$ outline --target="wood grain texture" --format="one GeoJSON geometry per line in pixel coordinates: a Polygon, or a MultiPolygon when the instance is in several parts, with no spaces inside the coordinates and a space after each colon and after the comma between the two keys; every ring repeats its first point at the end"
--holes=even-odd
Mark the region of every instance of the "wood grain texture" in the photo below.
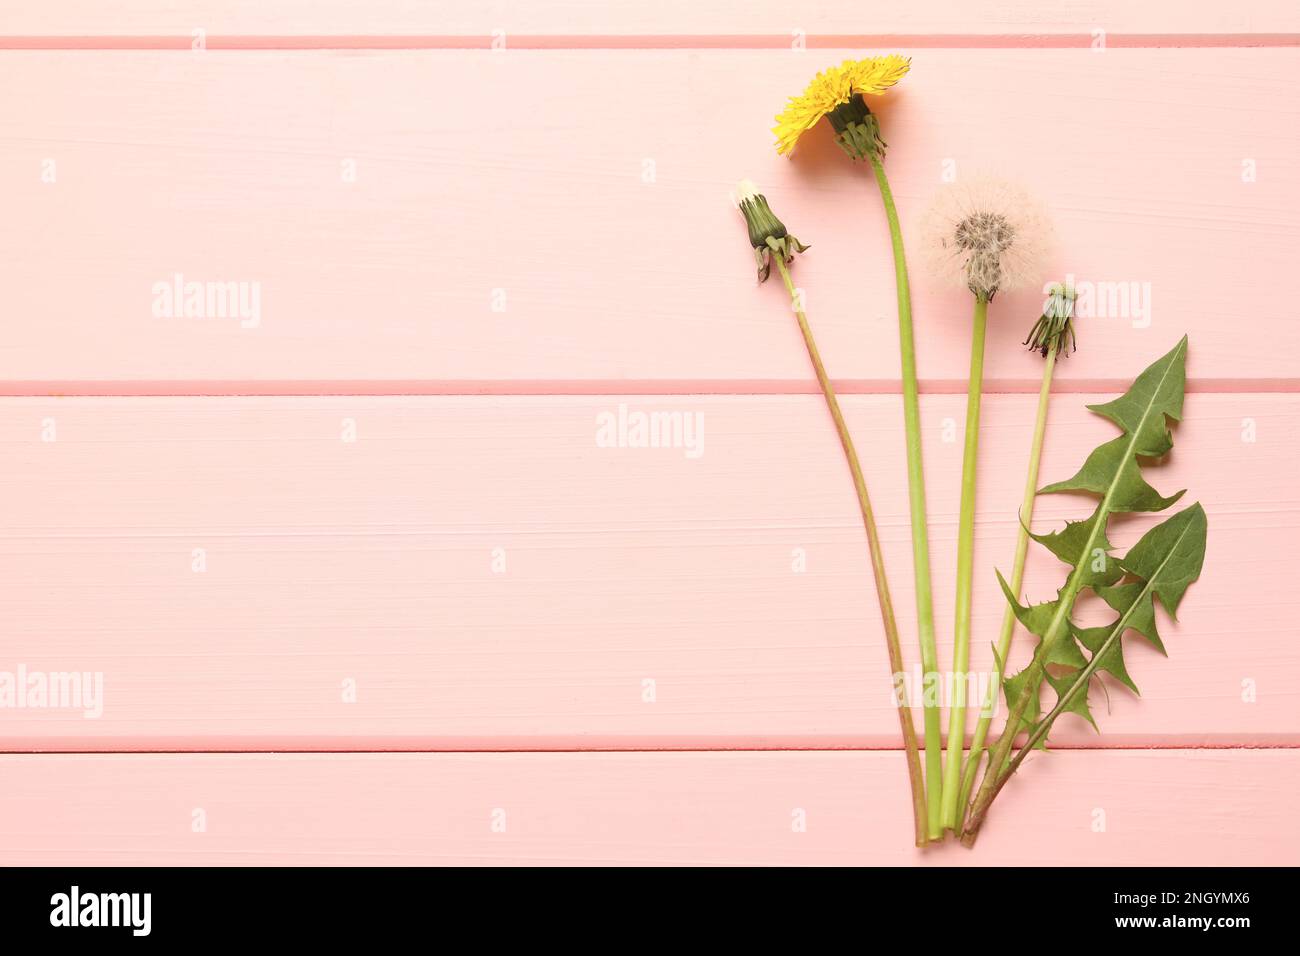
{"type": "Polygon", "coordinates": [[[1065,4],[1046,4],[1032,0],[944,0],[876,5],[867,10],[849,0],[831,0],[796,9],[773,0],[759,2],[676,0],[627,0],[613,5],[595,0],[552,0],[524,3],[459,4],[443,0],[371,0],[363,4],[341,0],[139,0],[126,5],[74,0],[39,4],[23,0],[2,0],[0,22],[3,35],[72,36],[188,36],[197,27],[219,36],[402,35],[488,36],[492,30],[558,36],[688,34],[789,36],[796,29],[808,34],[927,33],[946,35],[1087,33],[1093,29],[1170,34],[1199,32],[1289,32],[1300,30],[1300,14],[1285,0],[1253,0],[1229,4],[1081,0],[1065,4]]]}
{"type": "Polygon", "coordinates": [[[11,756],[0,758],[0,865],[498,864],[1047,865],[1294,865],[1300,861],[1300,841],[1291,821],[1300,751],[1142,752],[1039,754],[1007,788],[973,852],[951,845],[922,852],[911,847],[902,755],[874,753],[151,755],[11,756]],[[801,810],[807,832],[791,828],[801,810]]]}
{"type": "MultiPolygon", "coordinates": [[[[771,149],[771,117],[818,65],[850,50],[800,57],[785,51],[550,51],[516,55],[445,51],[224,53],[209,56],[154,52],[27,52],[0,56],[0,257],[23,264],[0,287],[0,311],[15,316],[0,354],[0,380],[8,394],[81,392],[406,391],[671,390],[806,388],[809,380],[780,288],[754,288],[753,261],[728,191],[742,175],[762,182],[780,215],[813,248],[795,268],[832,375],[866,389],[892,389],[898,374],[892,267],[876,187],[821,134],[792,162],[771,149]],[[260,321],[154,317],[154,286],[180,273],[191,281],[260,283],[260,321]],[[473,77],[473,96],[444,96],[473,77]],[[55,162],[56,182],[41,182],[46,159],[55,162]],[[342,181],[344,162],[356,161],[356,182],[342,181]],[[498,118],[484,103],[518,103],[498,118]]],[[[1279,286],[1300,240],[1296,74],[1300,50],[1105,50],[927,50],[881,110],[891,148],[889,166],[909,234],[950,163],[960,176],[985,167],[1020,175],[1052,204],[1062,243],[1048,273],[1149,291],[1148,310],[1114,300],[1103,316],[1080,321],[1084,349],[1061,370],[1062,379],[1097,389],[1129,377],[1185,330],[1193,337],[1193,374],[1209,388],[1295,388],[1300,329],[1279,286]]],[[[965,380],[969,298],[915,277],[921,377],[942,390],[965,380]]],[[[1042,305],[1034,290],[998,299],[993,317],[1005,343],[1022,338],[1042,305]]],[[[993,348],[986,370],[994,388],[1024,389],[1037,369],[1013,348],[993,348]]]]}
{"type": "MultiPolygon", "coordinates": [[[[1300,6],[1281,0],[1212,4],[934,0],[900,4],[553,0],[466,5],[430,0],[137,0],[129,4],[0,0],[0,396],[0,416],[0,687],[16,671],[103,673],[103,712],[0,706],[0,864],[1300,864],[1293,803],[1300,772],[1300,655],[1294,638],[1300,333],[1285,286],[1300,239],[1300,6]],[[1128,663],[1145,696],[1093,694],[1102,736],[1069,718],[1001,798],[976,852],[912,849],[906,784],[877,613],[847,471],[779,288],[753,288],[752,261],[729,193],[736,178],[757,178],[794,232],[814,246],[795,269],[824,353],[845,399],[876,504],[910,664],[916,660],[891,263],[876,188],[819,131],[790,162],[771,150],[771,116],[824,64],[884,47],[913,54],[913,73],[879,108],[907,238],[944,175],[990,169],[1021,178],[1051,204],[1061,241],[1049,271],[1141,296],[1080,320],[1082,347],[1061,369],[1042,476],[1060,479],[1111,429],[1082,410],[1190,331],[1190,396],[1173,457],[1150,477],[1206,504],[1211,533],[1204,575],[1165,634],[1169,661],[1133,641],[1128,663]],[[599,447],[596,416],[620,409],[702,416],[702,451],[599,447]],[[155,317],[156,282],[257,283],[259,320],[155,317]]],[[[1017,346],[1040,307],[1034,291],[999,298],[993,309],[977,517],[974,668],[986,671],[1003,604],[991,571],[1010,562],[1038,365],[1017,346]]],[[[969,303],[914,275],[940,644],[951,629],[958,472],[969,303]]],[[[1050,598],[1063,573],[1044,553],[1031,553],[1027,595],[1050,598]]],[[[1034,526],[1046,529],[1087,506],[1043,498],[1034,526]]],[[[1151,524],[1149,516],[1117,523],[1121,548],[1151,524]]]]}
{"type": "MultiPolygon", "coordinates": [[[[6,399],[0,405],[5,515],[0,542],[0,605],[5,608],[4,670],[104,672],[105,712],[91,721],[76,710],[0,710],[5,749],[260,749],[896,746],[896,729],[878,613],[850,480],[821,400],[812,396],[6,399]],[[663,412],[702,420],[700,450],[599,447],[598,415],[663,412]],[[357,702],[343,702],[343,681],[357,682],[357,702]],[[193,572],[194,549],[204,549],[204,572],[193,572]],[[655,702],[642,700],[646,678],[655,681],[655,702]]],[[[1145,696],[1093,693],[1103,736],[1068,717],[1054,740],[1068,746],[1300,743],[1291,563],[1298,506],[1291,467],[1300,433],[1300,396],[1191,395],[1173,456],[1149,477],[1164,492],[1185,488],[1209,510],[1210,550],[1202,581],[1189,593],[1182,624],[1165,627],[1169,661],[1134,641],[1129,665],[1145,696]]],[[[986,399],[977,533],[974,668],[987,669],[1003,605],[992,571],[1011,562],[1034,398],[1004,394],[986,399]]],[[[914,614],[899,398],[849,396],[844,401],[873,492],[907,651],[914,655],[914,614]]],[[[940,636],[950,633],[963,396],[931,395],[922,402],[940,636]]],[[[1042,471],[1045,481],[1067,476],[1113,429],[1082,406],[1103,396],[1057,397],[1042,471]]],[[[1026,594],[1043,601],[1062,583],[1064,569],[1041,551],[1031,556],[1026,594]]],[[[1092,507],[1083,498],[1043,497],[1034,525],[1045,530],[1092,507]]],[[[1113,541],[1125,548],[1152,522],[1151,516],[1117,521],[1113,541]]]]}

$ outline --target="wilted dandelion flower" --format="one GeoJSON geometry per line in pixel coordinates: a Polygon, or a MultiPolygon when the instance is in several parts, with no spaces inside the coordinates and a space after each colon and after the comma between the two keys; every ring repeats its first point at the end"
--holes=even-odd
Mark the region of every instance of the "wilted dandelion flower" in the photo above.
{"type": "Polygon", "coordinates": [[[840,145],[852,157],[858,159],[880,154],[885,145],[879,135],[879,128],[865,101],[864,96],[879,95],[894,85],[909,71],[910,59],[895,54],[858,60],[846,60],[817,74],[802,94],[791,97],[773,129],[779,154],[790,153],[804,133],[811,129],[823,118],[829,119],[840,145]]]}
{"type": "Polygon", "coordinates": [[[1071,286],[1055,282],[1048,288],[1048,298],[1044,306],[1043,313],[1031,330],[1024,343],[1032,351],[1038,351],[1045,358],[1054,350],[1063,355],[1078,350],[1072,321],[1076,292],[1071,286]]]}
{"type": "Polygon", "coordinates": [[[930,272],[939,278],[967,287],[974,294],[990,300],[998,291],[1009,291],[1037,281],[1053,234],[1045,208],[1017,184],[989,177],[975,177],[945,187],[936,198],[921,224],[923,251],[930,272]]]}

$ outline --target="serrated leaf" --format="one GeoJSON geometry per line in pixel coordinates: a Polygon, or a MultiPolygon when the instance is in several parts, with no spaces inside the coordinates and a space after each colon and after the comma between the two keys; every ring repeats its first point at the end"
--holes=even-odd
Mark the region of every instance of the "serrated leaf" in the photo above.
{"type": "MultiPolygon", "coordinates": [[[[1075,694],[1067,701],[1065,697],[1078,675],[1070,674],[1059,678],[1048,673],[1046,680],[1057,694],[1058,702],[1065,701],[1065,705],[1062,712],[1070,712],[1082,717],[1097,730],[1097,724],[1089,709],[1086,690],[1075,694]]],[[[1043,737],[1044,742],[1047,738],[1046,732],[1043,737]]]]}
{"type": "MultiPolygon", "coordinates": [[[[1074,479],[1047,486],[1039,492],[1082,491],[1098,494],[1101,500],[1092,516],[1083,522],[1070,522],[1061,532],[1037,538],[1073,569],[1057,601],[1046,607],[1023,609],[1003,581],[1002,586],[1021,623],[1043,638],[1041,665],[1070,660],[1077,649],[1068,622],[1080,589],[1088,585],[1109,600],[1124,600],[1126,586],[1120,579],[1126,566],[1110,558],[1105,526],[1114,511],[1161,510],[1182,496],[1182,491],[1165,499],[1142,478],[1139,459],[1167,452],[1172,446],[1167,421],[1182,416],[1187,340],[1186,335],[1176,347],[1141,373],[1127,392],[1117,400],[1089,407],[1119,425],[1126,433],[1093,451],[1074,479]]],[[[1137,623],[1158,643],[1153,619],[1137,623]]]]}
{"type": "MultiPolygon", "coordinates": [[[[995,572],[1006,597],[1019,621],[1028,631],[1041,639],[1045,637],[1057,613],[1063,598],[1028,606],[1021,605],[1012,593],[1008,584],[999,572],[995,572]]],[[[1073,640],[1057,640],[1048,648],[1046,663],[1078,668],[1083,667],[1087,662],[1073,640]]]]}
{"type": "Polygon", "coordinates": [[[1062,666],[1077,670],[1083,668],[1089,662],[1072,636],[1052,642],[1046,651],[1046,663],[1062,666]]]}
{"type": "MultiPolygon", "coordinates": [[[[1056,613],[1061,599],[1025,607],[1016,600],[1004,578],[997,572],[999,582],[1018,619],[1025,628],[1040,638],[1039,648],[1044,647],[1042,639],[1056,613]]],[[[1073,639],[1054,642],[1047,656],[1047,662],[1081,670],[1088,662],[1073,639]]],[[[1003,688],[1009,708],[1014,708],[1020,694],[1032,679],[1036,688],[1040,680],[1031,673],[1032,668],[1027,668],[1003,680],[1003,688]]],[[[1018,722],[1018,731],[1034,732],[1041,714],[1041,707],[1037,690],[1029,698],[1018,722]]],[[[994,653],[1000,669],[1005,672],[1004,662],[996,656],[996,647],[994,653]]],[[[1046,748],[1046,738],[1037,743],[1038,748],[1046,748]]]]}
{"type": "Polygon", "coordinates": [[[1197,503],[1149,530],[1129,551],[1120,563],[1126,573],[1145,581],[1172,619],[1176,619],[1176,613],[1188,587],[1198,578],[1203,567],[1207,529],[1207,519],[1201,504],[1197,503]]]}
{"type": "MultiPolygon", "coordinates": [[[[1041,705],[1038,694],[1034,692],[1020,719],[1020,730],[1032,733],[1036,730],[1041,718],[1041,705]]],[[[1030,669],[1026,668],[1004,682],[1009,707],[1031,679],[1030,669]]],[[[1096,723],[1088,707],[1087,694],[1077,696],[1067,709],[1085,719],[1096,728],[1096,723]]],[[[1047,673],[1046,680],[1056,693],[1059,701],[1064,692],[1072,685],[1074,673],[1059,677],[1047,673]]],[[[1089,663],[1073,641],[1063,642],[1072,648],[1075,656],[1067,665],[1080,670],[1089,663]]],[[[1047,737],[1045,733],[1035,746],[1046,749],[1047,737]]],[[[1063,661],[1051,660],[1050,663],[1067,663],[1063,661]]]]}
{"type": "Polygon", "coordinates": [[[1143,582],[1127,582],[1115,586],[1098,588],[1097,593],[1113,610],[1123,613],[1126,609],[1133,608],[1132,618],[1128,626],[1143,636],[1163,654],[1168,654],[1158,633],[1154,609],[1149,602],[1145,607],[1135,604],[1144,588],[1143,582]]]}
{"type": "MultiPolygon", "coordinates": [[[[1158,566],[1163,577],[1170,567],[1161,564],[1161,548],[1170,542],[1152,532],[1126,558],[1114,558],[1106,532],[1110,516],[1116,512],[1162,511],[1183,495],[1182,490],[1166,498],[1147,483],[1142,473],[1143,463],[1167,454],[1173,445],[1169,423],[1182,417],[1188,342],[1186,336],[1170,351],[1142,372],[1122,397],[1088,407],[1117,425],[1124,433],[1093,450],[1073,478],[1043,487],[1038,493],[1083,492],[1100,498],[1091,518],[1069,523],[1060,531],[1033,537],[1072,569],[1056,601],[1024,608],[999,574],[1001,586],[1019,622],[1042,639],[1030,665],[1008,685],[1009,726],[995,749],[1006,758],[1015,732],[1032,719],[1038,723],[1030,738],[1035,745],[1045,738],[1054,715],[1038,720],[1040,685],[1047,680],[1062,694],[1053,710],[1057,714],[1069,709],[1092,721],[1086,699],[1087,685],[1096,671],[1103,668],[1136,690],[1111,633],[1076,629],[1069,620],[1081,588],[1090,587],[1122,615],[1125,629],[1135,629],[1161,647],[1151,599],[1144,599],[1149,575],[1158,566]],[[1073,673],[1058,677],[1047,670],[1053,664],[1077,668],[1073,673]],[[1078,644],[1083,643],[1093,654],[1084,659],[1078,644]]],[[[1181,572],[1151,591],[1172,612],[1191,578],[1181,572]]],[[[1005,773],[1015,772],[1023,752],[1007,764],[1005,773]]],[[[993,785],[986,779],[981,789],[989,793],[993,785]]]]}
{"type": "Polygon", "coordinates": [[[1081,587],[1089,587],[1114,584],[1123,575],[1117,560],[1110,555],[1113,547],[1106,537],[1104,524],[1097,532],[1095,541],[1088,545],[1092,530],[1098,519],[1100,504],[1091,517],[1081,521],[1067,521],[1062,531],[1043,534],[1028,533],[1032,539],[1045,547],[1067,565],[1075,566],[1085,548],[1089,548],[1090,554],[1083,567],[1081,587]]]}
{"type": "MultiPolygon", "coordinates": [[[[1135,693],[1140,694],[1136,684],[1128,673],[1123,659],[1121,643],[1116,641],[1105,653],[1098,662],[1097,670],[1109,673],[1135,693]]],[[[1090,628],[1076,628],[1072,626],[1073,633],[1077,641],[1090,651],[1094,659],[1109,633],[1110,628],[1105,626],[1090,628]]]]}
{"type": "MultiPolygon", "coordinates": [[[[1019,731],[1031,733],[1037,731],[1041,718],[1041,703],[1034,693],[1019,722],[1019,731]]],[[[1030,680],[1030,671],[1026,669],[1004,680],[1004,688],[1008,701],[1014,701],[1030,680]]],[[[1088,707],[1087,694],[1077,695],[1067,709],[1088,721],[1095,729],[1097,725],[1088,707]]],[[[1057,693],[1058,701],[1073,682],[1073,674],[1058,678],[1048,673],[1047,681],[1057,693]]],[[[1044,734],[1035,743],[1035,749],[1046,749],[1048,735],[1044,734]]]]}
{"type": "Polygon", "coordinates": [[[1100,446],[1091,453],[1078,473],[1070,479],[1041,488],[1039,494],[1070,492],[1086,492],[1104,496],[1110,494],[1109,512],[1158,512],[1175,503],[1185,492],[1181,491],[1169,497],[1163,497],[1145,481],[1132,449],[1132,439],[1128,436],[1122,436],[1100,446]]]}
{"type": "Polygon", "coordinates": [[[1184,392],[1187,340],[1185,336],[1177,346],[1138,376],[1133,385],[1124,395],[1114,401],[1088,407],[1119,425],[1125,434],[1100,446],[1090,454],[1077,474],[1068,480],[1046,486],[1038,493],[1084,492],[1101,496],[1107,516],[1111,513],[1164,510],[1180,498],[1182,491],[1168,498],[1162,496],[1144,480],[1138,461],[1138,457],[1158,457],[1170,451],[1173,442],[1166,419],[1181,419],[1184,392]]]}
{"type": "MultiPolygon", "coordinates": [[[[1031,676],[1028,668],[1014,675],[1004,678],[1003,689],[1009,706],[1013,706],[1020,694],[1028,684],[1031,676]]],[[[1041,713],[1041,705],[1037,693],[1033,693],[1019,721],[1016,733],[1023,731],[1032,733],[1038,723],[1041,713]]],[[[1046,749],[1046,739],[1037,744],[1038,749],[1046,749]]]]}
{"type": "Polygon", "coordinates": [[[1164,419],[1181,420],[1185,391],[1185,359],[1189,340],[1185,335],[1176,347],[1141,373],[1127,393],[1111,402],[1087,406],[1093,411],[1111,420],[1125,432],[1136,439],[1134,454],[1144,457],[1160,457],[1172,449],[1172,436],[1164,419]],[[1163,414],[1151,415],[1153,409],[1163,414]]]}
{"type": "MultiPolygon", "coordinates": [[[[1125,429],[1125,434],[1095,449],[1074,479],[1048,486],[1039,492],[1088,491],[1102,497],[1090,519],[1068,524],[1061,532],[1040,538],[1056,555],[1074,567],[1052,610],[1022,609],[1003,581],[1003,588],[1022,623],[1043,638],[1043,665],[1072,658],[1075,648],[1068,647],[1076,641],[1069,628],[1069,617],[1080,589],[1088,586],[1122,600],[1124,563],[1110,559],[1106,527],[1110,514],[1116,511],[1161,510],[1181,496],[1182,492],[1165,499],[1142,478],[1139,458],[1165,453],[1172,446],[1167,421],[1182,416],[1187,340],[1185,335],[1175,348],[1143,371],[1124,395],[1114,401],[1090,407],[1125,429]],[[1099,550],[1104,560],[1097,562],[1099,550]]],[[[1147,630],[1154,635],[1154,619],[1147,630]]]]}
{"type": "Polygon", "coordinates": [[[1058,691],[1058,703],[1049,714],[1037,723],[1034,734],[1044,740],[1059,713],[1080,711],[1080,701],[1086,711],[1086,693],[1089,681],[1104,663],[1113,663],[1117,658],[1115,651],[1127,630],[1135,630],[1155,641],[1154,608],[1157,598],[1172,616],[1176,611],[1188,586],[1198,578],[1203,567],[1207,529],[1206,515],[1201,505],[1196,503],[1149,530],[1130,551],[1124,562],[1127,573],[1137,579],[1116,587],[1103,589],[1103,596],[1119,614],[1116,620],[1105,628],[1105,637],[1096,644],[1094,655],[1086,667],[1076,673],[1048,679],[1058,691]]]}

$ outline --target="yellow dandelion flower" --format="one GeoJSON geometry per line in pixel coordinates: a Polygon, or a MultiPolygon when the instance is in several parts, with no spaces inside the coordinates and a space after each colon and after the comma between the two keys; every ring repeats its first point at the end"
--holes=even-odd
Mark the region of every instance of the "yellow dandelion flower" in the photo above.
{"type": "Polygon", "coordinates": [[[837,141],[853,158],[862,158],[883,148],[875,121],[863,97],[881,94],[901,80],[910,68],[910,59],[896,54],[886,56],[844,61],[817,74],[802,94],[790,98],[786,107],[776,119],[777,125],[773,128],[779,154],[791,153],[802,135],[824,118],[829,119],[837,135],[837,141]]]}

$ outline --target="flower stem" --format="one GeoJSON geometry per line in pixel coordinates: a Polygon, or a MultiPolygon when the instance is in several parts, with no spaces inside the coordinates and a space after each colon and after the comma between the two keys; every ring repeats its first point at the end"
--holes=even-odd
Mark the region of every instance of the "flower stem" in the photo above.
{"type": "MultiPolygon", "coordinates": [[[[1046,355],[1022,503],[1019,513],[1020,526],[1015,553],[1010,585],[1012,592],[1018,597],[1021,592],[1029,541],[1029,531],[1035,504],[1042,447],[1046,428],[1052,378],[1057,354],[1057,343],[1053,341],[1046,355]]],[[[993,678],[973,735],[970,754],[964,766],[953,829],[960,833],[976,775],[982,759],[993,712],[999,695],[1016,621],[1014,611],[1009,604],[1005,611],[996,651],[993,678]]]]}
{"type": "MultiPolygon", "coordinates": [[[[914,339],[908,274],[899,220],[892,193],[879,154],[872,152],[870,160],[881,195],[889,227],[895,267],[910,509],[918,630],[922,668],[922,691],[938,675],[938,659],[934,625],[925,489],[920,432],[920,422],[914,339]]],[[[941,724],[938,701],[934,693],[923,693],[926,764],[927,816],[927,834],[931,840],[941,839],[943,832],[941,819],[942,755],[941,724]]]]}
{"type": "Polygon", "coordinates": [[[919,755],[919,749],[911,712],[900,686],[904,667],[896,622],[878,533],[865,481],[854,446],[835,393],[821,359],[805,313],[797,307],[799,299],[782,255],[773,257],[791,299],[808,354],[835,425],[852,475],[866,533],[895,691],[911,787],[914,813],[916,845],[921,846],[927,842],[927,803],[919,755]]]}
{"type": "Polygon", "coordinates": [[[974,309],[959,516],[952,685],[955,689],[954,699],[950,703],[947,760],[944,772],[942,796],[942,822],[946,828],[955,828],[965,739],[966,697],[966,673],[969,667],[973,570],[975,498],[983,372],[987,319],[988,297],[977,293],[974,309]]]}

